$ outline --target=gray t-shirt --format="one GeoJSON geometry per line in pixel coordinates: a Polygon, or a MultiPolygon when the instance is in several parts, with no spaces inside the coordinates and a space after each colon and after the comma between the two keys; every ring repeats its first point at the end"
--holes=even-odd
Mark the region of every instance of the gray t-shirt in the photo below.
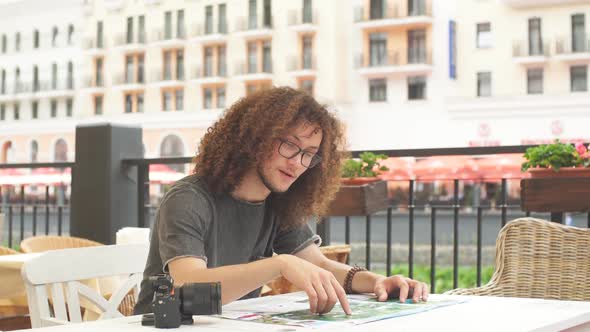
{"type": "MultiPolygon", "coordinates": [[[[139,296],[135,310],[135,314],[150,312],[153,291],[147,281],[148,277],[167,271],[169,262],[178,257],[197,257],[207,261],[207,268],[246,263],[272,256],[273,252],[279,254],[294,254],[313,243],[320,244],[321,240],[308,225],[288,230],[280,230],[280,222],[272,212],[267,203],[256,204],[238,200],[228,194],[212,195],[204,182],[194,174],[178,181],[164,196],[155,217],[155,221],[151,234],[149,253],[139,296]]],[[[261,289],[256,289],[242,298],[258,297],[261,289]]]]}

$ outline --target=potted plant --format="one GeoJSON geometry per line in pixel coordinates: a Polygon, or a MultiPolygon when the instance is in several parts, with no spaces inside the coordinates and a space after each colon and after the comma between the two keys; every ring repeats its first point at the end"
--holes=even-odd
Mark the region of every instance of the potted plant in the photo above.
{"type": "Polygon", "coordinates": [[[359,155],[360,159],[348,159],[343,163],[341,171],[341,184],[346,185],[359,185],[381,180],[377,176],[381,172],[390,170],[387,167],[380,165],[379,160],[387,159],[387,156],[383,154],[375,154],[371,152],[364,152],[359,155]]]}
{"type": "Polygon", "coordinates": [[[563,143],[556,139],[555,143],[528,148],[523,156],[527,161],[522,164],[521,169],[524,172],[528,171],[532,178],[545,178],[549,177],[553,178],[586,177],[590,176],[590,152],[587,147],[581,143],[571,144],[563,143]]]}
{"type": "Polygon", "coordinates": [[[368,215],[386,209],[390,204],[388,197],[387,186],[386,182],[377,177],[381,171],[388,171],[388,168],[379,164],[379,160],[387,159],[387,155],[379,155],[369,152],[364,152],[359,155],[360,159],[348,159],[343,163],[341,173],[341,186],[330,206],[327,216],[359,216],[368,215]]]}

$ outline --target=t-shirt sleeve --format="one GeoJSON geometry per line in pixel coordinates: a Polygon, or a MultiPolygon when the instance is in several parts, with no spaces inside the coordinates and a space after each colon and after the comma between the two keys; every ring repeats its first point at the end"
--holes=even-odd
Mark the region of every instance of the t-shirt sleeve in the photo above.
{"type": "Polygon", "coordinates": [[[295,254],[310,245],[314,243],[320,246],[321,244],[321,238],[315,234],[309,225],[307,224],[302,226],[285,230],[279,230],[273,244],[274,252],[278,254],[295,254]]]}
{"type": "Polygon", "coordinates": [[[196,191],[189,188],[180,188],[171,192],[161,204],[159,210],[158,234],[159,242],[159,252],[163,266],[164,272],[168,271],[168,263],[176,258],[185,257],[194,257],[202,259],[207,263],[206,250],[206,241],[212,215],[211,206],[204,195],[196,191]]]}

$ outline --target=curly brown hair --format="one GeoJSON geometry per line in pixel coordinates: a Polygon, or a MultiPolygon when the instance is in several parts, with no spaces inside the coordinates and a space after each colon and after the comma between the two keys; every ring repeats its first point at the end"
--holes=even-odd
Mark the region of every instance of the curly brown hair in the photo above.
{"type": "Polygon", "coordinates": [[[296,227],[305,223],[312,217],[318,217],[324,214],[339,187],[339,177],[342,154],[338,150],[344,146],[343,128],[341,122],[323,106],[307,93],[288,87],[278,87],[260,91],[237,101],[225,112],[223,117],[209,128],[200,143],[199,151],[194,159],[195,164],[194,173],[202,177],[213,193],[232,193],[248,170],[256,167],[273,154],[273,141],[301,122],[307,122],[320,127],[323,135],[318,153],[322,159],[319,165],[306,171],[283,193],[271,193],[269,202],[281,221],[281,227],[286,228],[296,227]]]}

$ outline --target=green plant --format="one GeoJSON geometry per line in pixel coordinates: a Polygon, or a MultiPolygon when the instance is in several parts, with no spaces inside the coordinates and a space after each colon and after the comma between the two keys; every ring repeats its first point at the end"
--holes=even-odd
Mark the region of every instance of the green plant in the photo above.
{"type": "Polygon", "coordinates": [[[387,159],[387,156],[383,154],[375,154],[371,152],[364,152],[359,155],[360,159],[348,159],[343,163],[341,171],[341,176],[345,178],[366,177],[374,177],[379,174],[380,171],[388,171],[388,168],[379,164],[379,160],[387,159]]]}
{"type": "Polygon", "coordinates": [[[544,145],[528,148],[523,156],[527,161],[522,164],[521,169],[524,172],[531,168],[550,168],[557,172],[562,167],[590,167],[590,154],[585,146],[581,143],[576,143],[575,145],[563,143],[556,139],[555,142],[551,144],[544,145]]]}

